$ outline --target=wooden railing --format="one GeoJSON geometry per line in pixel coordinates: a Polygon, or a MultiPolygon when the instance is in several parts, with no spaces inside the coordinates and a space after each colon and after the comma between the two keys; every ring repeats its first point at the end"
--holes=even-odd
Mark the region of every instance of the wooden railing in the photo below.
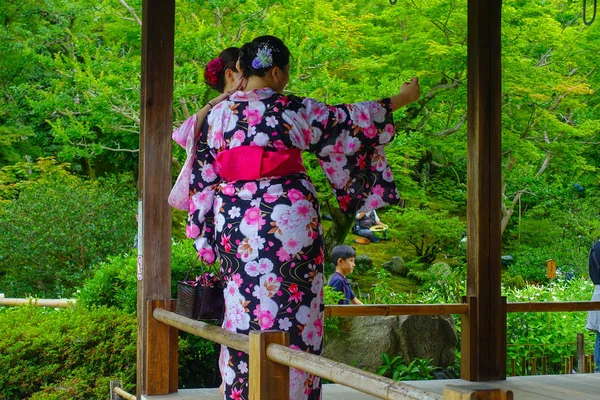
{"type": "Polygon", "coordinates": [[[47,299],[25,298],[6,298],[0,297],[0,306],[17,306],[30,305],[40,307],[63,308],[67,308],[72,306],[76,303],[76,299],[47,299]]]}
{"type": "MultiPolygon", "coordinates": [[[[393,380],[320,356],[289,348],[289,333],[277,331],[251,331],[249,336],[230,332],[216,326],[183,317],[167,309],[174,309],[173,305],[165,301],[150,301],[147,306],[153,320],[162,325],[181,330],[249,354],[249,394],[251,400],[278,399],[289,399],[289,368],[293,367],[381,399],[413,399],[436,400],[461,399],[484,400],[488,399],[507,400],[512,399],[512,392],[505,390],[479,390],[454,387],[449,384],[444,390],[444,395],[426,391],[402,382],[393,380]]],[[[404,314],[429,315],[457,313],[466,313],[466,304],[452,304],[448,305],[392,305],[344,306],[326,306],[325,316],[360,315],[400,315],[404,314]]],[[[160,328],[154,323],[150,323],[148,338],[162,336],[149,331],[160,328]]],[[[168,381],[170,372],[166,369],[157,380],[168,381]]],[[[160,345],[160,343],[148,343],[148,349],[160,345]]],[[[149,359],[154,359],[155,355],[149,354],[149,359]]]]}

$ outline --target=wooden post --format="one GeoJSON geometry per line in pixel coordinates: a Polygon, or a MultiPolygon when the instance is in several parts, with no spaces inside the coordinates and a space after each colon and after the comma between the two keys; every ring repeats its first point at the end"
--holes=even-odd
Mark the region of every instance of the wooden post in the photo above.
{"type": "Polygon", "coordinates": [[[170,355],[171,341],[170,339],[171,327],[153,318],[152,314],[155,308],[159,308],[168,309],[170,306],[169,301],[161,300],[148,301],[147,312],[147,321],[146,342],[147,346],[145,366],[145,371],[146,393],[154,395],[169,394],[170,384],[170,355]]]}
{"type": "Polygon", "coordinates": [[[471,359],[463,362],[473,367],[460,372],[464,380],[477,381],[502,380],[506,378],[506,309],[501,294],[501,187],[502,183],[501,158],[501,0],[468,0],[468,147],[467,216],[469,245],[467,249],[467,296],[476,298],[476,322],[468,337],[463,336],[462,340],[469,352],[466,356],[471,359]]]}
{"type": "Polygon", "coordinates": [[[535,357],[531,359],[531,374],[533,375],[537,375],[537,370],[536,359],[535,357]]]}
{"type": "Polygon", "coordinates": [[[583,333],[579,332],[577,335],[577,372],[580,373],[586,372],[584,370],[585,361],[584,358],[584,337],[583,333]]]}
{"type": "Polygon", "coordinates": [[[515,360],[513,357],[511,360],[511,376],[515,377],[514,376],[516,375],[515,370],[515,360]]]}
{"type": "Polygon", "coordinates": [[[270,361],[266,355],[266,349],[268,345],[274,343],[289,346],[289,333],[277,331],[251,331],[249,337],[250,350],[249,359],[250,364],[249,369],[249,396],[250,400],[289,400],[289,367],[270,361]]]}
{"type": "Polygon", "coordinates": [[[542,356],[542,375],[547,375],[547,356],[542,356]]]}
{"type": "MultiPolygon", "coordinates": [[[[179,368],[178,350],[179,330],[174,327],[170,327],[169,340],[170,340],[169,349],[169,393],[178,393],[178,366],[179,368]]],[[[177,299],[171,300],[170,305],[171,306],[170,311],[175,313],[176,309],[177,299]]]]}
{"type": "Polygon", "coordinates": [[[444,387],[443,398],[445,400],[513,400],[514,396],[512,390],[496,389],[483,389],[471,388],[468,386],[458,386],[448,385],[444,387]]]}
{"type": "Polygon", "coordinates": [[[522,371],[521,376],[526,376],[527,372],[527,368],[526,357],[524,356],[523,355],[521,361],[521,365],[522,371]]]}
{"type": "MultiPolygon", "coordinates": [[[[147,340],[149,334],[147,304],[149,300],[170,300],[171,259],[171,209],[167,201],[171,186],[171,148],[175,7],[175,0],[142,0],[142,49],[141,116],[139,176],[138,186],[140,201],[139,211],[138,272],[138,320],[137,393],[139,398],[144,394],[156,394],[148,389],[153,380],[163,380],[162,372],[147,365],[149,352],[147,340]],[[155,371],[160,377],[154,376],[155,371]]],[[[162,350],[151,349],[152,354],[165,354],[162,350]]],[[[157,360],[168,365],[169,359],[157,360]]]]}

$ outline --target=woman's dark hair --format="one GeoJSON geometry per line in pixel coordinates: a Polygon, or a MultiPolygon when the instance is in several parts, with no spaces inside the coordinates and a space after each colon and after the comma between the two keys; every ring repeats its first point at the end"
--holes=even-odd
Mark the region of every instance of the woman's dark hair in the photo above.
{"type": "Polygon", "coordinates": [[[337,264],[339,259],[346,260],[350,258],[356,257],[356,252],[354,248],[348,245],[338,245],[333,248],[331,254],[331,258],[334,268],[337,264]]]}
{"type": "Polygon", "coordinates": [[[250,42],[245,44],[241,47],[239,56],[240,66],[244,77],[257,76],[261,77],[266,75],[267,71],[272,67],[276,66],[283,70],[289,64],[290,54],[289,50],[282,40],[274,36],[260,36],[250,42]],[[264,62],[264,59],[261,60],[260,55],[264,55],[267,53],[267,58],[270,62],[264,62]]]}
{"type": "Polygon", "coordinates": [[[237,72],[236,64],[238,60],[240,52],[240,49],[236,47],[231,47],[222,51],[217,58],[210,61],[205,69],[204,76],[205,83],[213,89],[221,93],[223,93],[225,86],[225,73],[227,69],[237,72]]]}

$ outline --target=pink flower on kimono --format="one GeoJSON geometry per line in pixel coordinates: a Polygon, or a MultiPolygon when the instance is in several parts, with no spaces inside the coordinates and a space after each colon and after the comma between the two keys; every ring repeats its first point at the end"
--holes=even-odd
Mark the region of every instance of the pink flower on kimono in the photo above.
{"type": "Polygon", "coordinates": [[[388,182],[393,182],[394,179],[392,173],[391,169],[388,166],[383,172],[383,179],[388,182]]]}
{"type": "Polygon", "coordinates": [[[245,265],[244,269],[247,275],[251,277],[255,277],[259,275],[259,267],[257,262],[255,261],[251,261],[245,265]]]}
{"type": "Polygon", "coordinates": [[[350,109],[350,116],[354,124],[364,129],[372,125],[372,121],[370,113],[368,107],[364,103],[360,103],[348,108],[350,109]]]}
{"type": "Polygon", "coordinates": [[[258,269],[260,274],[266,274],[270,273],[273,269],[273,262],[267,258],[261,258],[258,262],[258,269]]]}
{"type": "Polygon", "coordinates": [[[364,129],[364,133],[367,138],[371,139],[375,137],[377,135],[378,131],[375,125],[371,125],[365,128],[364,129]]]}
{"type": "Polygon", "coordinates": [[[232,389],[232,394],[230,395],[230,399],[235,400],[240,400],[242,399],[243,389],[238,389],[234,387],[232,389]]]}
{"type": "Polygon", "coordinates": [[[238,273],[236,273],[231,276],[231,280],[239,287],[241,287],[243,283],[243,279],[242,279],[240,274],[238,273]]]}
{"type": "Polygon", "coordinates": [[[229,252],[231,251],[230,236],[232,235],[227,235],[223,234],[221,238],[221,245],[224,246],[224,250],[227,252],[229,252]]]}
{"type": "Polygon", "coordinates": [[[243,190],[247,190],[250,194],[254,195],[255,194],[257,190],[257,186],[255,182],[248,182],[244,184],[243,189],[243,190]]]}
{"type": "Polygon", "coordinates": [[[370,209],[376,209],[381,207],[385,204],[380,196],[376,195],[377,194],[372,194],[366,199],[365,203],[367,208],[370,209]]]}
{"type": "Polygon", "coordinates": [[[246,211],[243,218],[247,225],[257,225],[261,226],[265,224],[266,222],[261,216],[261,212],[260,208],[256,207],[252,207],[247,210],[246,211]]]}
{"type": "Polygon", "coordinates": [[[200,234],[200,230],[198,226],[193,223],[189,223],[186,227],[186,236],[189,238],[196,238],[200,234]]]}
{"type": "Polygon", "coordinates": [[[239,147],[244,140],[245,138],[245,132],[242,130],[237,130],[232,136],[229,146],[231,148],[239,147]]]}
{"type": "Polygon", "coordinates": [[[290,254],[286,252],[284,248],[282,246],[276,253],[280,262],[284,262],[292,260],[291,259],[290,254]]]}
{"type": "Polygon", "coordinates": [[[246,362],[242,361],[238,364],[238,369],[240,372],[240,373],[244,374],[248,372],[248,364],[246,362]]]}
{"type": "Polygon", "coordinates": [[[274,324],[274,317],[271,312],[272,311],[266,310],[261,310],[261,305],[259,304],[253,312],[253,313],[257,318],[259,325],[262,330],[270,329],[274,324]]]}
{"type": "Polygon", "coordinates": [[[379,184],[378,184],[371,189],[372,193],[377,195],[383,198],[385,189],[379,184]]]}
{"type": "Polygon", "coordinates": [[[318,336],[321,337],[323,334],[323,320],[319,318],[320,319],[316,319],[313,323],[313,325],[315,328],[318,336]]]}
{"type": "Polygon", "coordinates": [[[201,248],[198,252],[198,254],[206,263],[210,264],[214,263],[215,259],[215,255],[213,250],[211,249],[213,248],[209,248],[203,247],[205,248],[201,248]]]}
{"type": "Polygon", "coordinates": [[[242,113],[246,118],[248,122],[248,125],[252,126],[257,125],[261,122],[262,116],[262,115],[259,110],[247,108],[245,109],[244,109],[242,113]]]}
{"type": "Polygon", "coordinates": [[[283,240],[282,239],[283,249],[289,254],[294,255],[298,253],[302,248],[302,244],[301,241],[294,237],[288,237],[283,240]]]}
{"type": "Polygon", "coordinates": [[[349,203],[351,202],[351,198],[349,195],[345,195],[337,198],[341,209],[344,211],[347,211],[349,203]]]}
{"type": "Polygon", "coordinates": [[[290,292],[290,301],[294,301],[297,303],[301,302],[304,294],[303,292],[298,290],[298,285],[296,284],[290,284],[289,288],[290,292]]]}
{"type": "Polygon", "coordinates": [[[203,179],[207,182],[211,182],[217,179],[217,175],[211,163],[207,163],[203,166],[201,174],[203,179]]]}
{"type": "Polygon", "coordinates": [[[290,321],[288,317],[286,317],[278,320],[279,324],[279,329],[284,331],[288,331],[291,326],[293,325],[291,321],[290,321]]]}
{"type": "Polygon", "coordinates": [[[394,129],[392,124],[387,124],[379,138],[379,144],[386,144],[390,142],[394,135],[394,129]]]}
{"type": "Polygon", "coordinates": [[[223,194],[228,196],[232,196],[235,194],[235,190],[234,186],[230,184],[227,184],[222,187],[222,192],[223,194]]]}
{"type": "Polygon", "coordinates": [[[291,202],[294,203],[300,200],[304,199],[304,197],[302,193],[298,190],[296,189],[292,189],[288,191],[287,195],[288,199],[290,199],[291,202]]]}

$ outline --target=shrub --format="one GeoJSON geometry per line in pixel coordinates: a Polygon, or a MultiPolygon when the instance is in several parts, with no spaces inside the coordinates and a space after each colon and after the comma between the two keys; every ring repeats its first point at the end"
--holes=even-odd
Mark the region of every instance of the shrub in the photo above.
{"type": "Polygon", "coordinates": [[[564,276],[568,275],[581,276],[587,273],[588,258],[589,254],[587,247],[580,249],[577,244],[566,240],[556,241],[551,245],[534,247],[524,247],[514,252],[515,262],[508,269],[509,275],[514,276],[520,275],[524,280],[536,282],[546,282],[546,260],[553,259],[557,262],[558,272],[564,276]]]}
{"type": "Polygon", "coordinates": [[[101,308],[90,310],[80,307],[64,310],[41,309],[27,306],[0,310],[0,399],[96,399],[104,399],[108,396],[110,380],[123,380],[125,390],[135,393],[136,338],[136,319],[134,315],[113,309],[101,308]]]}
{"type": "Polygon", "coordinates": [[[0,290],[11,297],[21,297],[31,294],[35,296],[55,298],[60,297],[69,297],[85,278],[91,275],[91,266],[109,255],[122,253],[131,247],[136,232],[135,209],[135,191],[132,184],[115,178],[99,181],[90,182],[62,173],[55,173],[47,176],[22,188],[17,198],[4,203],[0,211],[0,279],[3,283],[0,290]]]}
{"type": "MultiPolygon", "coordinates": [[[[101,306],[116,307],[128,312],[135,312],[137,307],[137,254],[127,253],[118,256],[108,257],[106,261],[97,264],[93,269],[93,275],[84,282],[76,297],[81,304],[87,307],[101,306]]],[[[171,268],[172,278],[172,299],[177,297],[177,281],[183,280],[190,268],[194,267],[189,276],[197,276],[203,267],[200,263],[196,263],[196,253],[190,240],[182,242],[174,242],[172,246],[172,264],[171,268]]]]}

